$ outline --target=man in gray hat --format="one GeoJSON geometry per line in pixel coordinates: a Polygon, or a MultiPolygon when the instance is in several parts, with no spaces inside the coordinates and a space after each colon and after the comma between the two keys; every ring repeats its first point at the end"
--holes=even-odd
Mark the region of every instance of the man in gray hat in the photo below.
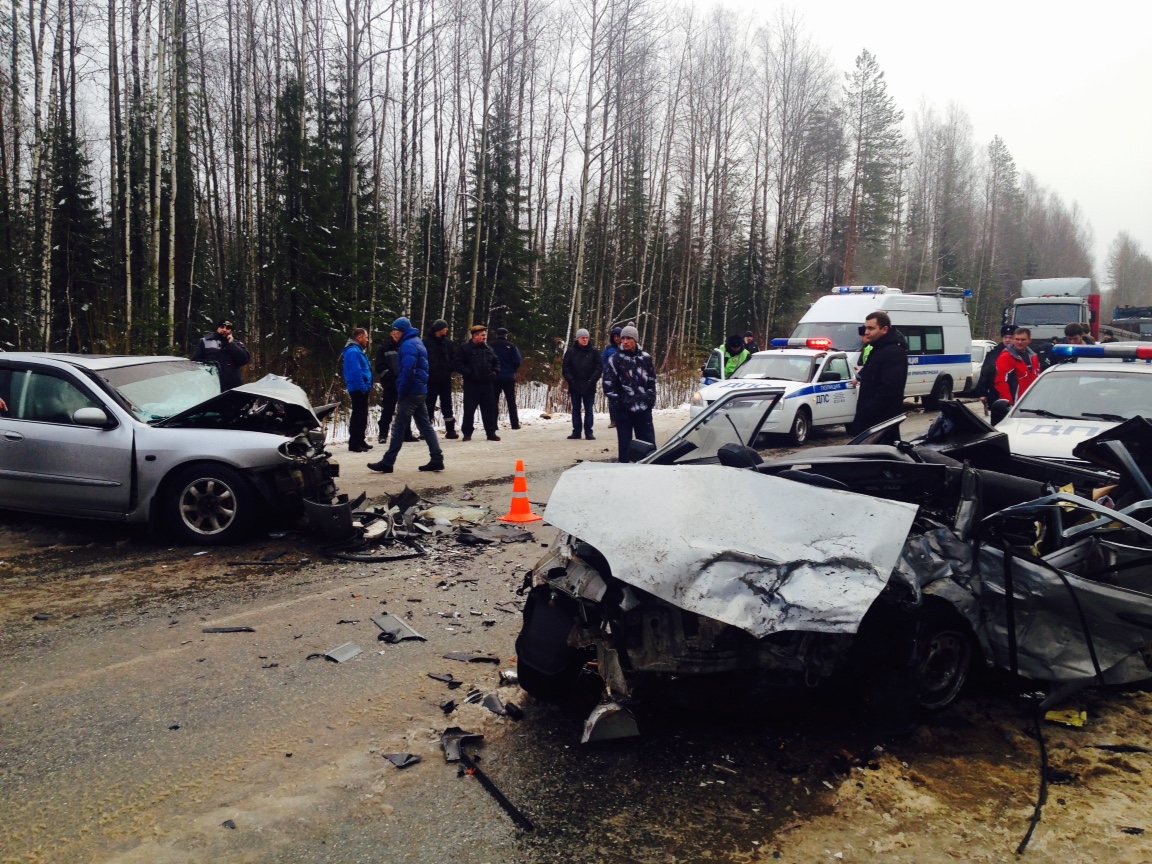
{"type": "Polygon", "coordinates": [[[603,385],[606,396],[615,400],[618,444],[618,462],[624,463],[630,462],[629,445],[633,437],[656,444],[652,411],[656,403],[656,374],[652,357],[638,346],[638,330],[634,325],[622,327],[620,351],[610,357],[603,374],[603,385]]]}
{"type": "Polygon", "coordinates": [[[593,413],[597,384],[603,373],[603,365],[600,352],[590,344],[590,332],[584,328],[577,330],[575,343],[568,348],[563,358],[563,377],[567,383],[572,407],[572,434],[567,437],[573,440],[580,440],[582,425],[585,439],[594,441],[593,428],[593,413]]]}

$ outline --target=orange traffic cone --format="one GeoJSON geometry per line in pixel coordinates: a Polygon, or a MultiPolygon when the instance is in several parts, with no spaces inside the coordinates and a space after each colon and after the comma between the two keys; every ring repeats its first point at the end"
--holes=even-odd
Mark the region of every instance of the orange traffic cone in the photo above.
{"type": "Polygon", "coordinates": [[[533,513],[528,498],[528,490],[523,460],[517,460],[510,512],[498,520],[513,523],[524,523],[540,521],[544,518],[533,513]]]}

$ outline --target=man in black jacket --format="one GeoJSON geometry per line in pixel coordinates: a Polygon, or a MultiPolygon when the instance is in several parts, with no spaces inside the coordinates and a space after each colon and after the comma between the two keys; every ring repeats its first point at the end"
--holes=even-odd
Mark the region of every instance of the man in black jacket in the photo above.
{"type": "Polygon", "coordinates": [[[223,318],[219,320],[215,331],[204,334],[197,345],[191,359],[197,361],[217,365],[222,392],[240,386],[243,382],[240,369],[250,363],[250,355],[245,345],[234,338],[233,333],[234,326],[231,318],[223,318]]]}
{"type": "Polygon", "coordinates": [[[1001,344],[994,347],[988,352],[982,363],[980,375],[974,392],[983,405],[985,414],[989,411],[988,405],[999,398],[995,391],[996,363],[1001,353],[1012,344],[1016,326],[1012,324],[1004,324],[1001,328],[1001,344]]]}
{"type": "Polygon", "coordinates": [[[858,434],[879,423],[903,413],[904,394],[908,375],[908,358],[906,344],[900,333],[892,327],[889,316],[884,311],[877,311],[867,317],[862,331],[865,361],[857,376],[859,384],[858,402],[852,432],[858,434]]]}
{"type": "Polygon", "coordinates": [[[593,411],[597,385],[603,371],[603,363],[599,350],[590,344],[590,332],[586,329],[579,329],[576,334],[576,342],[567,349],[563,358],[563,376],[568,385],[572,408],[573,433],[567,437],[573,440],[581,439],[581,425],[586,440],[594,440],[593,429],[593,411]]]}
{"type": "Polygon", "coordinates": [[[462,441],[470,441],[474,428],[475,410],[479,407],[487,439],[491,441],[501,440],[497,433],[497,410],[494,386],[500,370],[499,360],[487,342],[487,326],[475,324],[469,331],[471,338],[459,347],[456,357],[456,368],[463,380],[463,417],[461,427],[462,441]]]}
{"type": "Polygon", "coordinates": [[[455,369],[456,355],[455,345],[450,341],[447,322],[441,319],[434,322],[428,334],[422,338],[428,354],[429,373],[427,403],[427,410],[430,422],[433,418],[437,401],[439,401],[446,428],[446,439],[459,439],[453,411],[452,392],[452,375],[455,369]]]}

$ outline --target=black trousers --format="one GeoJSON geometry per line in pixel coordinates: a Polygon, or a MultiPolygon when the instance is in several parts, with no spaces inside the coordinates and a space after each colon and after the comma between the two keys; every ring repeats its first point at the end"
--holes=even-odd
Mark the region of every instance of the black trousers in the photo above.
{"type": "Polygon", "coordinates": [[[461,432],[465,438],[471,437],[474,430],[475,411],[479,407],[481,414],[481,418],[487,437],[494,437],[497,433],[497,414],[495,392],[492,381],[474,382],[465,381],[463,388],[463,414],[461,426],[461,432]]]}
{"type": "Polygon", "coordinates": [[[511,428],[515,429],[519,427],[519,423],[516,403],[515,398],[515,380],[497,380],[494,386],[494,397],[498,414],[499,404],[499,398],[501,393],[503,394],[507,407],[511,428]]]}
{"type": "Polygon", "coordinates": [[[636,439],[655,443],[654,423],[651,409],[634,412],[618,407],[616,419],[616,428],[618,439],[618,462],[623,463],[630,462],[629,451],[629,445],[634,436],[636,439]]]}
{"type": "Polygon", "coordinates": [[[446,422],[454,419],[452,399],[452,383],[450,378],[442,382],[429,381],[426,404],[429,420],[433,420],[437,401],[439,402],[443,417],[446,422]]]}
{"type": "Polygon", "coordinates": [[[349,447],[353,448],[365,446],[366,442],[365,436],[368,418],[368,411],[369,391],[349,392],[352,405],[352,409],[349,421],[349,447]]]}
{"type": "Polygon", "coordinates": [[[595,392],[584,394],[570,393],[573,433],[578,436],[583,432],[587,436],[592,436],[593,432],[595,392]]]}

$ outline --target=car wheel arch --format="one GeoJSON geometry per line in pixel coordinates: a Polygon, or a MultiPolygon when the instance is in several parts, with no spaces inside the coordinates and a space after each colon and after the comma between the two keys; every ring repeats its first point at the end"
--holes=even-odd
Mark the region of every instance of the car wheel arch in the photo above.
{"type": "Polygon", "coordinates": [[[245,533],[255,524],[264,504],[269,503],[266,491],[250,471],[225,461],[208,459],[191,459],[169,468],[159,483],[149,503],[149,523],[158,528],[166,528],[169,532],[173,531],[187,541],[211,544],[216,543],[227,543],[245,533]],[[185,477],[201,471],[207,474],[220,473],[234,475],[239,484],[238,495],[251,498],[246,509],[254,511],[240,513],[240,529],[236,532],[228,531],[223,538],[200,537],[193,538],[187,530],[181,530],[173,524],[173,511],[169,509],[172,496],[179,494],[177,488],[185,477]]]}

